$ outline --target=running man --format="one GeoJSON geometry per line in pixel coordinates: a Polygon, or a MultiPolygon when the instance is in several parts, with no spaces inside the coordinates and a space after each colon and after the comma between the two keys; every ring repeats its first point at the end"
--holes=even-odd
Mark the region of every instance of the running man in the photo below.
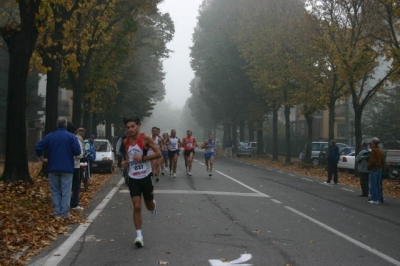
{"type": "Polygon", "coordinates": [[[212,175],[213,166],[214,156],[214,149],[215,143],[213,139],[213,135],[211,134],[209,134],[208,139],[204,141],[201,147],[204,149],[205,149],[205,163],[207,168],[207,172],[209,172],[209,177],[213,176],[212,175]]]}
{"type": "MultiPolygon", "coordinates": [[[[160,149],[162,145],[162,141],[161,138],[158,137],[159,132],[157,127],[153,127],[152,130],[152,139],[155,145],[160,149]]],[[[153,160],[151,161],[152,173],[153,173],[155,177],[155,181],[158,182],[159,180],[159,168],[160,170],[159,163],[159,159],[155,160],[153,160]]],[[[154,150],[150,148],[147,153],[147,155],[152,155],[154,152],[154,150]]]]}
{"type": "Polygon", "coordinates": [[[172,128],[170,138],[167,138],[166,143],[168,146],[168,154],[170,170],[170,177],[172,177],[177,178],[176,174],[177,162],[181,146],[181,142],[179,138],[176,137],[176,130],[172,128]]]}
{"type": "Polygon", "coordinates": [[[129,136],[124,140],[125,148],[125,159],[122,163],[123,168],[128,167],[129,185],[130,194],[133,205],[133,218],[137,236],[134,243],[138,248],[144,245],[141,227],[142,229],[142,220],[141,207],[142,201],[141,197],[143,197],[146,208],[151,212],[151,216],[155,218],[157,214],[156,204],[153,193],[154,188],[152,182],[152,178],[151,161],[160,158],[161,154],[159,149],[150,136],[140,132],[141,123],[139,117],[134,117],[126,118],[122,118],[129,136]],[[153,149],[154,153],[150,155],[146,154],[149,149],[153,149]]]}
{"type": "Polygon", "coordinates": [[[166,132],[162,134],[162,148],[161,153],[162,151],[162,156],[161,161],[162,159],[161,168],[161,174],[164,175],[164,171],[168,172],[168,144],[166,144],[167,140],[168,138],[169,140],[169,136],[167,132],[166,132]]]}
{"type": "Polygon", "coordinates": [[[197,147],[197,143],[195,139],[196,138],[192,136],[192,132],[191,130],[187,130],[187,136],[183,138],[184,156],[186,172],[187,175],[190,176],[192,175],[191,171],[192,167],[192,163],[195,152],[195,148],[197,147]]]}

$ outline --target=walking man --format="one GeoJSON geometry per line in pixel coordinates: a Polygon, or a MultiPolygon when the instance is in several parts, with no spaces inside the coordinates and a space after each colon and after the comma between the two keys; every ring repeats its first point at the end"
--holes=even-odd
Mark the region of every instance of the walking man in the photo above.
{"type": "Polygon", "coordinates": [[[356,161],[358,164],[358,171],[360,179],[360,184],[362,193],[359,197],[368,197],[369,187],[369,171],[367,167],[367,164],[369,159],[370,153],[368,149],[368,144],[367,142],[363,142],[361,146],[362,149],[356,157],[356,161]]]}
{"type": "Polygon", "coordinates": [[[328,184],[331,182],[332,176],[333,175],[334,180],[334,184],[337,184],[338,182],[338,172],[337,165],[339,161],[340,157],[339,150],[338,146],[336,146],[336,143],[333,139],[330,143],[330,147],[329,148],[327,161],[328,167],[328,178],[326,182],[324,182],[328,184]]]}
{"type": "Polygon", "coordinates": [[[370,156],[367,165],[367,167],[370,173],[369,178],[369,187],[371,196],[371,200],[367,202],[373,204],[379,204],[383,203],[382,186],[382,168],[384,164],[384,155],[382,150],[378,146],[379,142],[378,138],[374,137],[369,144],[371,149],[370,156]]]}
{"type": "Polygon", "coordinates": [[[84,208],[80,206],[79,205],[80,199],[81,177],[80,160],[85,157],[85,152],[83,140],[86,130],[83,128],[78,128],[76,134],[81,150],[81,152],[80,156],[75,156],[74,159],[74,171],[72,185],[72,195],[71,199],[70,206],[72,210],[83,210],[84,208]]]}
{"type": "Polygon", "coordinates": [[[70,206],[72,183],[74,168],[74,156],[78,156],[81,155],[81,149],[78,140],[75,135],[68,132],[67,129],[67,120],[64,116],[57,119],[57,128],[54,132],[50,133],[37,143],[35,147],[36,154],[42,162],[48,162],[48,175],[50,183],[50,190],[52,195],[53,207],[53,215],[58,218],[59,216],[64,218],[68,217],[70,206]],[[43,158],[44,149],[48,151],[48,158],[43,158]]]}
{"type": "Polygon", "coordinates": [[[190,176],[192,175],[191,170],[192,172],[192,166],[193,158],[195,153],[195,149],[197,146],[196,140],[195,137],[192,136],[192,132],[191,130],[187,130],[187,136],[183,138],[184,156],[186,172],[187,175],[190,176]]]}
{"type": "Polygon", "coordinates": [[[152,174],[151,161],[156,160],[161,157],[161,152],[150,136],[140,132],[141,123],[140,122],[140,118],[136,117],[125,118],[124,116],[123,121],[129,136],[124,140],[125,148],[125,159],[122,163],[123,168],[128,167],[129,185],[130,194],[134,209],[133,212],[133,219],[137,236],[134,243],[137,247],[143,247],[144,245],[142,230],[142,216],[141,212],[142,196],[146,207],[151,213],[151,217],[155,218],[157,214],[156,204],[153,193],[154,189],[151,178],[152,174]],[[146,154],[149,149],[153,149],[154,153],[150,155],[146,154]]]}

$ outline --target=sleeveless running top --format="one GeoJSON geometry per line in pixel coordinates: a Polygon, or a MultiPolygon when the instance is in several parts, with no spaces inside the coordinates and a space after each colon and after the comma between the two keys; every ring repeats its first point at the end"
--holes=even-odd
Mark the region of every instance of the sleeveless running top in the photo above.
{"type": "Polygon", "coordinates": [[[140,179],[144,178],[149,175],[152,171],[150,161],[135,163],[133,158],[137,155],[142,156],[146,156],[148,150],[144,149],[143,144],[143,140],[142,140],[144,135],[143,133],[139,134],[139,135],[135,145],[134,146],[130,145],[129,138],[125,138],[125,150],[128,156],[129,163],[128,174],[130,178],[136,179],[140,179]]]}
{"type": "MultiPolygon", "coordinates": [[[[157,135],[155,139],[153,139],[153,140],[155,144],[158,148],[160,148],[159,141],[160,139],[157,135]]],[[[151,149],[148,149],[147,155],[150,155],[155,153],[153,149],[149,148],[151,149]]]]}
{"type": "Polygon", "coordinates": [[[209,140],[205,142],[209,145],[208,146],[206,149],[205,147],[205,153],[213,153],[214,151],[215,142],[213,141],[209,141],[209,140]]]}
{"type": "Polygon", "coordinates": [[[170,137],[170,141],[168,145],[168,150],[173,151],[179,150],[178,149],[178,138],[174,138],[170,137]]]}
{"type": "Polygon", "coordinates": [[[196,147],[194,145],[195,139],[192,135],[190,138],[186,137],[183,138],[184,144],[183,146],[185,150],[192,150],[196,147]]]}

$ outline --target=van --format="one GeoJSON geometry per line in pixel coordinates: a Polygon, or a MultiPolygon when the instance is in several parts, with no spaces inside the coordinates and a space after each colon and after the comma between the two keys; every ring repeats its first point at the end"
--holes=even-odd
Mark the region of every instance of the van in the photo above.
{"type": "Polygon", "coordinates": [[[104,170],[110,173],[113,173],[114,169],[114,165],[115,159],[114,151],[112,147],[112,145],[109,140],[105,139],[95,139],[94,142],[94,147],[96,151],[96,157],[95,161],[92,162],[91,169],[93,171],[99,171],[104,170]]]}

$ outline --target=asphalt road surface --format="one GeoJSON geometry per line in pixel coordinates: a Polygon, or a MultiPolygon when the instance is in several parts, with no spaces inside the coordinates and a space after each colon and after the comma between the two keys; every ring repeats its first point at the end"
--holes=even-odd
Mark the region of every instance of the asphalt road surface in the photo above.
{"type": "Polygon", "coordinates": [[[179,157],[177,179],[164,176],[155,186],[155,198],[157,202],[158,216],[153,220],[143,205],[143,224],[144,248],[136,248],[133,243],[136,236],[132,218],[132,205],[127,187],[123,183],[120,172],[114,176],[89,209],[83,211],[89,215],[88,223],[71,227],[69,235],[61,237],[47,249],[31,261],[31,265],[68,266],[94,265],[99,266],[124,265],[200,265],[222,266],[233,265],[257,265],[261,266],[318,265],[363,265],[400,265],[400,200],[385,197],[385,204],[373,205],[366,203],[366,198],[358,197],[360,190],[340,185],[325,185],[322,180],[266,167],[249,164],[241,160],[217,156],[215,160],[215,171],[210,179],[207,174],[202,152],[196,152],[191,178],[185,175],[183,157],[179,157]]]}

